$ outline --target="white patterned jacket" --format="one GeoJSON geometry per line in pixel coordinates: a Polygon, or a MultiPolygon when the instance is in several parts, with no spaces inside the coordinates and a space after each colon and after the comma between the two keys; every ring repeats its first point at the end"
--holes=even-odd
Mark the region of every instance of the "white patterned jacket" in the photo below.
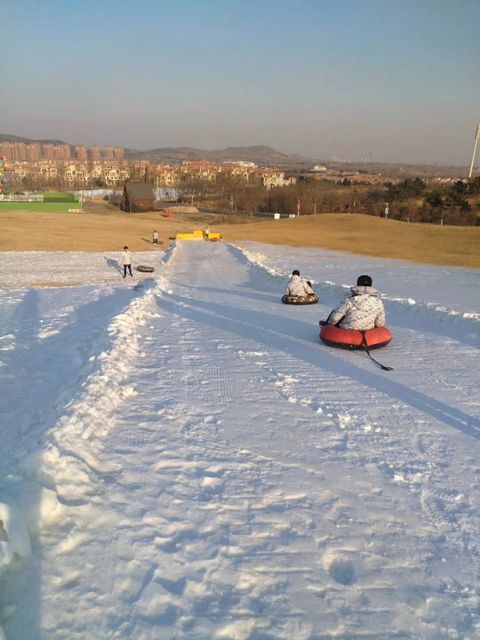
{"type": "Polygon", "coordinates": [[[286,295],[303,297],[309,294],[314,293],[313,289],[308,285],[306,281],[299,276],[293,275],[288,283],[285,291],[286,295]]]}
{"type": "Polygon", "coordinates": [[[384,306],[376,289],[372,287],[363,286],[351,287],[351,293],[333,310],[328,319],[328,323],[334,325],[338,324],[340,328],[359,330],[367,330],[376,327],[383,327],[386,320],[384,306]]]}

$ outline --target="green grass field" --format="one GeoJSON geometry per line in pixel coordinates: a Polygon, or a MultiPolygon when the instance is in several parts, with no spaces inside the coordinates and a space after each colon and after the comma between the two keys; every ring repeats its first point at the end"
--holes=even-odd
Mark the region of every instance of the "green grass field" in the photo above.
{"type": "Polygon", "coordinates": [[[44,202],[67,202],[74,203],[79,201],[74,194],[67,192],[62,192],[48,191],[43,193],[44,197],[44,202]]]}

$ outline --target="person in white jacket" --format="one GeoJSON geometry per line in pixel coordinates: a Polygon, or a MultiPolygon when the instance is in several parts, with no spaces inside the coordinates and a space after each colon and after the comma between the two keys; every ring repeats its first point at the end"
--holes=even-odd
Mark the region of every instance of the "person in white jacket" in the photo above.
{"type": "Polygon", "coordinates": [[[122,252],[123,274],[123,278],[126,278],[127,270],[127,268],[129,273],[133,278],[133,275],[131,267],[131,256],[127,246],[125,246],[123,252],[122,252]]]}
{"type": "Polygon", "coordinates": [[[319,324],[328,324],[337,326],[341,328],[360,331],[385,326],[386,319],[384,306],[378,292],[372,285],[372,278],[366,274],[358,277],[357,282],[357,286],[351,288],[351,292],[330,314],[326,322],[322,322],[319,324]]]}
{"type": "Polygon", "coordinates": [[[302,279],[298,270],[293,270],[290,280],[287,285],[285,293],[288,296],[293,296],[304,297],[310,294],[315,294],[311,286],[308,281],[302,279]]]}

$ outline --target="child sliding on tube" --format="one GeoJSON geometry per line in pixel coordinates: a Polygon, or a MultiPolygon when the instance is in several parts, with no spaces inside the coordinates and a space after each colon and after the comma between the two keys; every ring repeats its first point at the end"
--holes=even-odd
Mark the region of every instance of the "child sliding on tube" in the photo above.
{"type": "Polygon", "coordinates": [[[314,292],[309,281],[303,280],[300,276],[299,270],[294,270],[288,283],[286,288],[285,295],[289,296],[293,296],[304,297],[311,294],[314,294],[314,292]]]}

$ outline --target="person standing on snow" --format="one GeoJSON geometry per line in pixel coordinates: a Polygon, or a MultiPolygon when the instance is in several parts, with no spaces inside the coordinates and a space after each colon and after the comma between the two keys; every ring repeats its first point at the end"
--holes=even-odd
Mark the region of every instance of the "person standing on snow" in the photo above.
{"type": "Polygon", "coordinates": [[[122,255],[123,271],[123,278],[126,278],[127,270],[127,268],[129,273],[133,278],[133,275],[131,267],[131,256],[127,246],[125,246],[122,255]]]}
{"type": "Polygon", "coordinates": [[[330,314],[326,322],[321,320],[320,325],[330,324],[345,329],[362,331],[385,326],[386,319],[384,306],[378,292],[372,285],[372,278],[367,275],[360,275],[357,280],[357,286],[351,288],[351,292],[330,314]]]}
{"type": "Polygon", "coordinates": [[[315,294],[309,282],[302,279],[298,270],[294,270],[288,283],[286,288],[285,295],[289,296],[293,296],[304,297],[311,294],[315,294]]]}

